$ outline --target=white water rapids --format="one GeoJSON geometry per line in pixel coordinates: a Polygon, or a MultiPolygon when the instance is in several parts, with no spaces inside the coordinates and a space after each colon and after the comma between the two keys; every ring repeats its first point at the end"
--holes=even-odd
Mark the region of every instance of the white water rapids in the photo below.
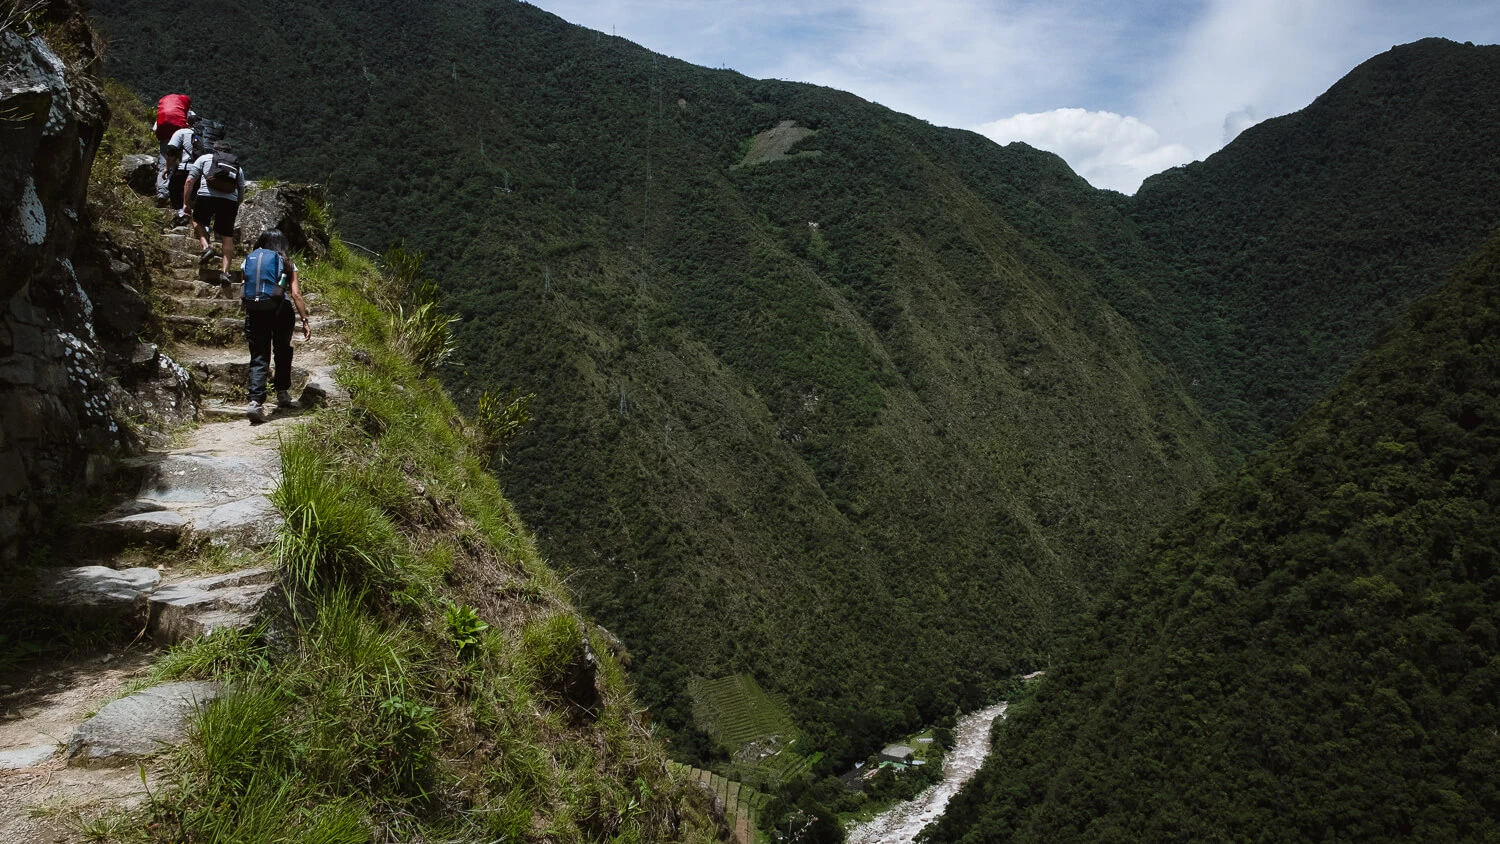
{"type": "Polygon", "coordinates": [[[961,717],[955,731],[955,746],[945,755],[942,780],[910,800],[897,804],[869,821],[853,826],[847,833],[847,844],[910,844],[924,827],[936,819],[960,788],[978,769],[990,751],[990,729],[995,719],[1003,717],[1007,704],[1001,703],[961,717]]]}

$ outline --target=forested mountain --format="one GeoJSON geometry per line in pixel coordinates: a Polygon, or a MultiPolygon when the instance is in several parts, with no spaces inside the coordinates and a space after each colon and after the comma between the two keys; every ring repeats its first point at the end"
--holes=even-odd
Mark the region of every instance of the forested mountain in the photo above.
{"type": "Polygon", "coordinates": [[[996,753],[928,837],[930,841],[1227,840],[1482,841],[1500,837],[1500,792],[1494,775],[1500,754],[1500,482],[1500,246],[1498,235],[1437,293],[1418,302],[1402,326],[1289,434],[1155,542],[1111,597],[1079,625],[1060,665],[996,733],[996,753]]]}
{"type": "Polygon", "coordinates": [[[380,247],[398,231],[427,257],[461,323],[464,367],[450,374],[456,387],[534,391],[536,426],[503,474],[508,492],[587,603],[633,650],[644,695],[669,727],[687,725],[686,678],[749,670],[782,695],[834,756],[861,753],[893,731],[980,701],[987,683],[1036,664],[1054,618],[1083,605],[1095,583],[1213,476],[1212,435],[1169,372],[1142,351],[1133,328],[1096,294],[1086,261],[1131,244],[1125,219],[1053,155],[933,127],[836,91],[700,69],[579,28],[520,3],[242,3],[205,6],[194,25],[243,33],[232,71],[211,75],[172,38],[174,3],[100,2],[95,7],[113,37],[112,72],[145,91],[185,88],[201,113],[226,121],[255,173],[329,179],[351,240],[380,247]],[[815,131],[790,151],[814,154],[738,168],[754,136],[786,120],[815,131]],[[1014,225],[1052,219],[1061,232],[1078,216],[1105,218],[1065,253],[1014,225]]]}
{"type": "Polygon", "coordinates": [[[1430,290],[1500,224],[1500,98],[1500,46],[1463,45],[1437,38],[1393,48],[1363,63],[1302,111],[1256,125],[1211,158],[1149,178],[1130,203],[1130,214],[1161,261],[1140,275],[1150,301],[1114,300],[1141,328],[1151,347],[1191,380],[1194,397],[1244,454],[1264,445],[1332,386],[1411,299],[1430,290]]]}
{"type": "MultiPolygon", "coordinates": [[[[1233,314],[1258,314],[1251,294],[1231,308],[1201,275],[1231,273],[1236,290],[1292,283],[1266,269],[1283,260],[1269,244],[1253,254],[1227,233],[1173,241],[1170,220],[1259,191],[1260,170],[1218,162],[1286,155],[1269,123],[1202,165],[1152,181],[1137,200],[1090,188],[1053,155],[933,126],[829,89],[698,68],[507,1],[251,0],[194,7],[193,27],[236,34],[235,60],[212,72],[181,37],[183,7],[167,0],[97,0],[94,8],[112,37],[109,71],[142,92],[190,91],[200,112],[228,123],[251,172],[329,182],[349,238],[381,250],[396,236],[424,254],[460,323],[463,365],[447,375],[459,391],[532,391],[537,422],[502,472],[507,491],[587,604],[634,652],[642,695],[679,740],[690,739],[686,678],[746,671],[788,698],[817,745],[845,758],[916,722],[978,702],[997,678],[1044,661],[1056,622],[1086,605],[1148,538],[1311,392],[1366,341],[1364,332],[1428,282],[1419,278],[1382,299],[1387,306],[1316,347],[1294,332],[1248,352],[1229,351],[1233,314]],[[1284,403],[1244,405],[1269,389],[1266,366],[1222,365],[1240,354],[1284,361],[1302,375],[1284,403]],[[760,155],[777,135],[787,155],[760,155]]],[[[1417,237],[1393,252],[1429,270],[1452,259],[1417,237]]],[[[1450,148],[1457,168],[1495,159],[1493,144],[1450,148]]],[[[1494,220],[1500,192],[1473,191],[1468,217],[1494,220]]],[[[1257,208],[1272,218],[1303,193],[1292,181],[1257,208]]],[[[1304,131],[1337,157],[1360,138],[1304,131]]],[[[1339,240],[1308,267],[1342,266],[1339,240]]],[[[1467,50],[1494,66],[1493,49],[1422,45],[1411,49],[1467,50]]],[[[1387,278],[1388,261],[1347,284],[1387,278]]],[[[1472,93],[1453,93],[1453,108],[1476,108],[1472,93]]],[[[1401,171],[1405,146],[1380,159],[1401,171]]],[[[1371,97],[1398,97],[1381,76],[1371,97]]]]}

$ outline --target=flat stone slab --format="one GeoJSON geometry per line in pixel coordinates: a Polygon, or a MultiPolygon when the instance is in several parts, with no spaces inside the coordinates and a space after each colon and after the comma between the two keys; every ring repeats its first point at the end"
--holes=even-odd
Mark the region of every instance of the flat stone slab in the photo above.
{"type": "Polygon", "coordinates": [[[152,568],[143,567],[118,570],[96,565],[64,569],[40,569],[37,573],[38,580],[37,601],[44,606],[71,609],[87,609],[127,613],[134,610],[142,598],[155,590],[161,579],[161,573],[152,568]]]}
{"type": "Polygon", "coordinates": [[[192,514],[192,528],[194,533],[221,540],[230,540],[249,547],[259,547],[275,541],[278,530],[284,521],[280,513],[265,495],[255,495],[239,501],[230,502],[213,508],[196,510],[192,514]]]}
{"type": "Polygon", "coordinates": [[[51,759],[57,752],[58,748],[56,744],[47,744],[30,747],[4,750],[0,750],[0,770],[18,770],[31,767],[51,759]]]}
{"type": "MultiPolygon", "coordinates": [[[[138,542],[154,544],[172,544],[178,541],[189,522],[186,516],[171,510],[152,510],[125,516],[97,521],[90,526],[94,532],[122,542],[138,542]]],[[[131,502],[139,506],[152,506],[143,502],[131,502]]]]}
{"type": "Polygon", "coordinates": [[[107,704],[94,716],[79,726],[68,743],[67,754],[71,766],[104,767],[124,765],[186,740],[189,720],[198,709],[220,695],[220,684],[207,681],[184,681],[155,686],[107,704]]]}
{"type": "Polygon", "coordinates": [[[150,598],[150,628],[153,639],[159,643],[170,644],[209,634],[221,629],[247,629],[261,619],[261,611],[276,589],[276,572],[269,568],[255,568],[167,584],[158,589],[150,598]]]}
{"type": "Polygon", "coordinates": [[[259,456],[259,461],[217,454],[173,453],[149,469],[137,498],[165,505],[215,506],[240,500],[250,496],[267,492],[275,486],[274,471],[280,467],[274,463],[274,453],[259,456]]]}

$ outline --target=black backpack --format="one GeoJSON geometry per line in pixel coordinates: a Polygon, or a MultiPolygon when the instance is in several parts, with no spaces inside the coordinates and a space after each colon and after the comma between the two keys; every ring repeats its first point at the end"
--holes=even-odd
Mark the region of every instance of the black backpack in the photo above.
{"type": "Polygon", "coordinates": [[[205,179],[210,190],[221,192],[232,193],[238,191],[241,173],[238,158],[234,154],[226,152],[219,152],[213,154],[205,179]]]}

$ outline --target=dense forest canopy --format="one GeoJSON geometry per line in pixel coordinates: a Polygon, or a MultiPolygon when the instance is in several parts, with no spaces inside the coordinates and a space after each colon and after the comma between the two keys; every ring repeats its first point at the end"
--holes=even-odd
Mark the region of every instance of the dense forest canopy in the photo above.
{"type": "Polygon", "coordinates": [[[1077,626],[1062,663],[995,734],[996,754],[926,838],[932,842],[1100,840],[1354,840],[1481,841],[1500,836],[1500,735],[1500,466],[1500,241],[1498,235],[1441,290],[1416,304],[1404,324],[1283,439],[1161,536],[1110,597],[1077,626]]]}
{"type": "MultiPolygon", "coordinates": [[[[112,38],[109,71],[149,96],[186,89],[200,112],[227,123],[252,175],[327,181],[349,238],[380,250],[396,239],[424,253],[460,323],[463,365],[446,374],[459,393],[532,391],[537,423],[501,473],[508,492],[584,601],[633,650],[641,692],[686,757],[703,752],[682,690],[690,677],[746,672],[785,697],[830,760],[853,758],[922,721],[983,700],[1004,676],[1045,663],[1058,622],[1088,605],[1149,537],[1351,362],[1378,326],[1472,246],[1496,210],[1494,120],[1437,120],[1396,108],[1387,124],[1444,150],[1440,171],[1473,181],[1413,182],[1409,144],[1382,145],[1307,194],[1289,177],[1255,207],[1269,228],[1248,252],[1229,209],[1263,188],[1264,162],[1316,154],[1342,160],[1375,137],[1318,128],[1339,110],[1311,110],[1249,131],[1216,158],[1149,183],[1136,200],[1091,188],[1054,155],[929,125],[834,90],[693,67],[508,0],[426,3],[365,0],[209,2],[192,12],[196,26],[238,33],[236,62],[212,74],[178,36],[184,8],[167,0],[96,0],[95,9],[112,38]],[[1353,188],[1376,215],[1438,189],[1452,195],[1417,207],[1436,224],[1468,219],[1448,241],[1381,233],[1394,246],[1351,269],[1346,239],[1277,253],[1273,232],[1317,223],[1289,205],[1353,188]],[[1369,311],[1333,321],[1313,344],[1256,303],[1317,282],[1369,311]],[[785,160],[739,167],[756,136],[789,120],[807,130],[785,160]],[[1177,221],[1202,209],[1212,232],[1176,241],[1177,221]]],[[[1425,41],[1371,61],[1422,55],[1440,77],[1444,95],[1421,101],[1442,112],[1487,114],[1496,50],[1425,41]]],[[[1347,96],[1350,110],[1407,96],[1410,78],[1375,73],[1347,96]]]]}
{"type": "Polygon", "coordinates": [[[1168,272],[1141,273],[1152,296],[1149,305],[1121,308],[1144,328],[1148,343],[1194,382],[1194,396],[1246,454],[1264,445],[1336,382],[1413,298],[1430,290],[1500,225],[1500,103],[1500,46],[1475,46],[1428,38],[1370,58],[1302,111],[1257,125],[1213,157],[1149,178],[1129,204],[1131,217],[1168,272]]]}

